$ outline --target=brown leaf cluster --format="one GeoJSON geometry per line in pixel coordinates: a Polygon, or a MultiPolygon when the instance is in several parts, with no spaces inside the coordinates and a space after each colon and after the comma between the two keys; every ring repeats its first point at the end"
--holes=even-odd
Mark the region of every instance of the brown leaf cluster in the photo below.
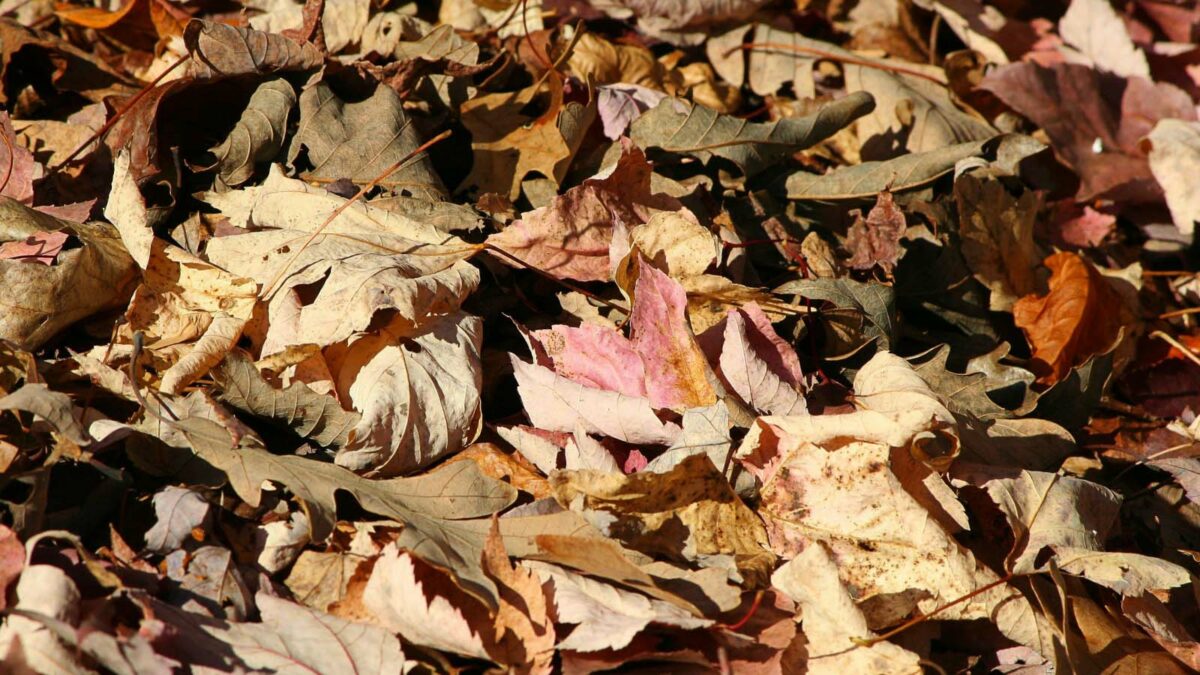
{"type": "Polygon", "coordinates": [[[891,673],[1185,673],[1200,669],[1200,607],[1191,587],[1200,568],[1200,281],[1194,245],[1200,148],[1200,13],[1176,2],[930,0],[769,3],[758,0],[451,0],[373,3],[362,0],[33,2],[0,4],[0,590],[0,658],[11,673],[554,672],[891,673]]]}

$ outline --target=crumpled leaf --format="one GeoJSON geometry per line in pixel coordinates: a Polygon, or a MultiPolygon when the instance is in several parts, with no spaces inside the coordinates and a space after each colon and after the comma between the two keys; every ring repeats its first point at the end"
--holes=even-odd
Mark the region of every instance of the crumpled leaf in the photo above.
{"type": "Polygon", "coordinates": [[[275,348],[308,343],[326,346],[366,329],[379,313],[395,310],[391,329],[399,336],[422,330],[431,322],[453,313],[478,282],[478,271],[463,260],[476,250],[433,225],[441,212],[454,221],[459,218],[454,209],[421,210],[415,217],[362,204],[344,210],[314,238],[313,233],[345,200],[273,171],[263,185],[225,193],[206,193],[203,198],[226,214],[239,227],[257,226],[256,231],[210,240],[206,250],[208,259],[228,270],[247,275],[265,287],[274,283],[275,291],[323,281],[316,298],[303,305],[290,298],[287,292],[277,292],[272,303],[273,314],[287,301],[300,305],[294,323],[274,322],[268,340],[275,348]]]}
{"type": "Polygon", "coordinates": [[[895,204],[891,192],[884,190],[879,193],[875,205],[864,220],[859,213],[848,230],[845,245],[852,255],[846,264],[853,269],[868,270],[878,265],[886,272],[891,273],[903,252],[900,242],[907,228],[904,214],[895,204]]]}
{"type": "Polygon", "coordinates": [[[118,332],[127,344],[131,343],[134,330],[145,334],[146,351],[152,355],[162,372],[161,390],[174,395],[218,364],[237,342],[257,303],[254,283],[249,279],[233,275],[179,248],[155,238],[148,265],[127,313],[128,322],[118,332]]]}
{"type": "Polygon", "coordinates": [[[683,459],[674,468],[662,473],[640,473],[626,476],[589,471],[557,471],[549,477],[555,497],[562,506],[582,514],[602,532],[641,552],[671,560],[735,570],[750,587],[765,584],[776,558],[765,549],[766,535],[759,520],[737,497],[726,480],[705,454],[697,454],[683,459]]]}
{"type": "Polygon", "coordinates": [[[1033,349],[1032,368],[1039,376],[1039,381],[1051,384],[1058,382],[1068,375],[1073,367],[1080,365],[1090,357],[1107,352],[1114,344],[1124,327],[1132,323],[1129,310],[1125,309],[1124,301],[1092,264],[1077,254],[1062,251],[1049,257],[1044,262],[1052,271],[1049,293],[1042,297],[1027,295],[1013,304],[1013,317],[1016,324],[1023,330],[1033,349]]]}
{"type": "MultiPolygon", "coordinates": [[[[400,97],[388,87],[377,86],[371,96],[355,103],[344,100],[326,84],[322,82],[300,93],[300,122],[287,153],[288,164],[301,171],[301,176],[308,179],[347,179],[358,184],[365,184],[377,178],[418,148],[423,141],[403,107],[400,97]]],[[[380,183],[389,189],[423,195],[440,195],[444,188],[428,157],[416,157],[380,183]]]]}
{"type": "Polygon", "coordinates": [[[345,411],[336,399],[313,391],[302,382],[293,382],[280,390],[271,385],[243,352],[233,351],[211,372],[221,390],[220,400],[248,413],[272,419],[294,430],[301,437],[310,438],[321,446],[342,447],[354,438],[354,428],[362,417],[357,413],[345,411]]]}
{"type": "Polygon", "coordinates": [[[77,237],[83,246],[60,253],[54,266],[30,264],[15,260],[0,260],[0,282],[5,288],[22,289],[20,305],[0,315],[0,337],[27,349],[35,349],[65,328],[100,311],[115,307],[124,302],[132,288],[135,266],[121,242],[115,229],[104,223],[70,223],[27,207],[8,197],[0,197],[0,241],[22,241],[39,232],[63,231],[77,237]]]}
{"type": "Polygon", "coordinates": [[[667,152],[694,156],[706,161],[715,156],[732,161],[749,177],[758,173],[782,157],[820,142],[873,109],[875,101],[870,94],[856,93],[824,105],[814,114],[799,119],[785,119],[771,123],[750,123],[732,116],[722,115],[707,107],[674,99],[665,100],[633,122],[630,132],[632,140],[643,148],[657,147],[667,152]]]}
{"type": "Polygon", "coordinates": [[[210,505],[201,495],[194,491],[173,486],[167,486],[153,497],[153,502],[157,519],[155,523],[145,534],[146,545],[149,550],[165,554],[181,547],[192,535],[193,529],[200,527],[208,517],[210,505]]]}
{"type": "Polygon", "coordinates": [[[311,43],[300,44],[280,35],[193,18],[184,29],[184,40],[192,59],[188,63],[188,75],[196,79],[207,80],[250,74],[262,75],[284,71],[304,71],[317,69],[325,58],[311,43]]]}
{"type": "Polygon", "coordinates": [[[1017,299],[1038,291],[1037,268],[1041,258],[1033,238],[1034,224],[1040,211],[1040,198],[1030,190],[1013,199],[998,179],[982,179],[966,173],[955,181],[954,190],[959,216],[959,231],[962,238],[962,254],[977,279],[991,292],[989,308],[993,311],[1011,311],[1017,299]]]}
{"type": "Polygon", "coordinates": [[[388,477],[412,471],[462,449],[475,440],[482,428],[481,386],[482,370],[479,354],[482,342],[482,322],[477,318],[460,312],[444,318],[398,342],[388,337],[365,337],[353,343],[335,366],[339,389],[363,416],[348,443],[339,450],[336,461],[339,465],[375,476],[388,477]]]}
{"type": "Polygon", "coordinates": [[[610,11],[616,8],[628,9],[637,17],[641,28],[653,31],[698,30],[710,25],[745,18],[766,2],[764,0],[618,0],[605,7],[610,11]]]}
{"type": "MultiPolygon", "coordinates": [[[[642,151],[631,145],[623,145],[621,156],[612,172],[605,176],[589,179],[559,196],[549,205],[524,214],[522,218],[488,239],[488,243],[556,277],[584,281],[609,280],[611,272],[610,248],[615,227],[631,228],[650,219],[654,211],[674,211],[680,208],[679,201],[665,195],[652,193],[651,184],[651,169],[642,151]]],[[[496,256],[502,261],[512,264],[505,256],[496,256]]]]}
{"type": "Polygon", "coordinates": [[[232,187],[240,186],[250,180],[260,165],[274,158],[282,148],[285,140],[287,120],[291,110],[297,102],[297,97],[290,83],[281,78],[267,80],[259,85],[248,102],[237,124],[223,141],[210,150],[216,158],[211,168],[215,170],[221,184],[232,187]]]}

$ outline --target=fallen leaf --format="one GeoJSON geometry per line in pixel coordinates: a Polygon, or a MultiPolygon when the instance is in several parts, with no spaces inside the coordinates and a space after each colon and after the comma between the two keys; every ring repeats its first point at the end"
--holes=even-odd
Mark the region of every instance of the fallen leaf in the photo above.
{"type": "Polygon", "coordinates": [[[0,337],[28,349],[35,349],[65,328],[100,311],[118,306],[128,298],[134,279],[134,264],[121,244],[115,229],[103,223],[69,223],[26,207],[7,197],[0,197],[0,239],[8,241],[24,241],[40,232],[59,231],[73,235],[83,246],[59,254],[55,266],[29,265],[17,260],[0,260],[0,279],[5,287],[23,289],[22,297],[10,299],[9,309],[0,320],[0,337]]]}
{"type": "Polygon", "coordinates": [[[560,184],[590,118],[595,112],[594,106],[563,102],[562,83],[558,76],[547,79],[549,100],[540,116],[528,117],[522,111],[541,96],[541,86],[537,84],[514,93],[498,93],[481,95],[464,103],[461,108],[462,122],[471,133],[474,152],[474,162],[470,173],[463,181],[463,186],[474,186],[482,193],[494,192],[516,199],[520,193],[522,182],[530,172],[537,172],[560,184]]]}
{"type": "Polygon", "coordinates": [[[813,114],[800,119],[786,119],[771,123],[750,123],[734,117],[720,114],[710,108],[676,99],[666,99],[634,121],[630,130],[631,139],[640,146],[661,148],[665,152],[695,156],[706,161],[715,156],[731,161],[749,177],[758,173],[782,157],[820,142],[873,109],[875,100],[868,94],[857,93],[827,104],[813,114]]]}
{"type": "Polygon", "coordinates": [[[188,75],[200,80],[207,80],[252,74],[263,75],[277,72],[314,70],[323,63],[323,56],[313,45],[297,43],[283,36],[194,18],[184,28],[183,38],[191,57],[188,63],[188,75]]]}
{"type": "Polygon", "coordinates": [[[907,228],[904,214],[895,204],[891,193],[886,190],[880,192],[875,205],[864,220],[859,213],[848,230],[845,245],[852,255],[846,264],[853,269],[868,270],[878,265],[887,273],[891,273],[903,252],[900,242],[907,228]]]}
{"type": "Polygon", "coordinates": [[[291,84],[283,78],[268,80],[259,85],[247,103],[236,125],[222,141],[211,149],[214,159],[211,169],[216,171],[221,184],[231,187],[242,185],[252,178],[258,167],[274,158],[282,148],[285,140],[287,123],[290,112],[298,101],[291,84]]]}
{"type": "Polygon", "coordinates": [[[147,548],[152,551],[165,554],[179,548],[191,537],[193,529],[200,527],[209,516],[209,504],[201,495],[194,491],[171,486],[167,486],[155,495],[153,501],[157,520],[153,527],[146,531],[145,539],[147,548]]]}
{"type": "Polygon", "coordinates": [[[1045,546],[1066,547],[1073,550],[1100,551],[1110,529],[1113,525],[1121,502],[1120,495],[1100,485],[1076,478],[1026,470],[1017,471],[972,467],[961,478],[985,489],[1006,517],[1016,539],[1015,549],[1008,553],[1007,567],[1018,574],[1040,568],[1037,562],[1045,546]]]}
{"type": "Polygon", "coordinates": [[[479,613],[484,609],[460,590],[442,573],[391,543],[375,562],[363,596],[366,607],[383,626],[416,644],[476,658],[487,659],[489,655],[479,632],[482,627],[474,615],[463,615],[464,608],[479,613]]]}
{"type": "Polygon", "coordinates": [[[399,639],[379,627],[349,621],[260,592],[254,600],[261,612],[261,623],[230,623],[204,630],[231,646],[239,659],[249,668],[279,672],[290,669],[329,672],[355,671],[398,674],[406,671],[406,663],[399,639]]]}
{"type": "Polygon", "coordinates": [[[766,534],[756,516],[740,500],[706,455],[699,454],[685,458],[669,471],[655,474],[641,473],[626,476],[587,471],[557,471],[549,477],[555,497],[562,506],[581,513],[598,529],[633,549],[670,560],[736,569],[748,587],[764,584],[775,557],[764,548],[766,534]]]}
{"type": "Polygon", "coordinates": [[[1080,61],[1124,77],[1136,77],[1151,78],[1150,67],[1145,54],[1137,46],[1131,38],[1122,19],[1106,0],[1073,0],[1059,22],[1059,33],[1063,40],[1077,51],[1067,51],[1067,58],[1072,61],[1080,61]]]}
{"type": "Polygon", "coordinates": [[[967,173],[957,180],[954,187],[959,216],[959,229],[962,240],[962,254],[977,279],[990,289],[989,309],[993,311],[1012,311],[1017,300],[1038,290],[1037,267],[1042,258],[1033,239],[1034,225],[1040,210],[1040,198],[1028,191],[1014,199],[999,180],[978,178],[967,173]]]}
{"type": "Polygon", "coordinates": [[[865,672],[902,674],[920,670],[919,656],[887,641],[864,646],[855,642],[874,637],[863,614],[855,604],[850,591],[838,576],[838,568],[833,557],[824,544],[817,542],[775,571],[771,578],[773,586],[781,590],[797,603],[804,634],[808,642],[809,671],[815,675],[823,673],[865,672]]]}
{"type": "Polygon", "coordinates": [[[559,623],[576,625],[575,629],[558,643],[558,649],[585,652],[624,648],[643,630],[652,623],[689,629],[711,626],[713,621],[694,616],[677,606],[586,577],[546,563],[528,562],[524,563],[542,579],[552,583],[555,614],[559,623]]]}
{"type": "Polygon", "coordinates": [[[1114,344],[1124,327],[1133,323],[1123,300],[1091,263],[1075,253],[1061,252],[1050,256],[1044,261],[1052,273],[1049,283],[1050,291],[1044,296],[1026,295],[1012,305],[1014,321],[1024,332],[1033,349],[1032,367],[1040,382],[1054,384],[1067,376],[1073,367],[1080,365],[1090,357],[1107,352],[1114,344]]]}
{"type": "MultiPolygon", "coordinates": [[[[307,179],[347,179],[360,185],[371,182],[402,161],[422,144],[422,138],[403,108],[401,98],[388,87],[378,86],[370,96],[358,102],[344,100],[324,82],[303,91],[299,99],[299,125],[287,152],[288,163],[307,179]]],[[[420,156],[406,163],[381,183],[389,189],[421,195],[439,195],[445,191],[428,157],[420,156]]]]}
{"type": "Polygon", "coordinates": [[[1185,188],[1186,178],[1200,169],[1200,123],[1174,119],[1160,119],[1143,142],[1143,147],[1148,146],[1148,158],[1150,170],[1163,190],[1175,225],[1182,234],[1189,235],[1194,231],[1196,220],[1200,219],[1200,206],[1193,192],[1185,188]]]}
{"type": "MultiPolygon", "coordinates": [[[[622,226],[629,229],[650,219],[655,210],[675,211],[680,207],[679,201],[665,195],[654,194],[651,189],[651,169],[642,152],[633,145],[623,145],[621,156],[612,172],[605,176],[589,179],[558,197],[549,205],[524,214],[522,218],[488,239],[488,243],[515,257],[526,265],[534,266],[556,277],[584,281],[609,280],[612,264],[609,255],[614,229],[622,226]]],[[[501,261],[512,264],[505,256],[497,256],[501,261]]]]}

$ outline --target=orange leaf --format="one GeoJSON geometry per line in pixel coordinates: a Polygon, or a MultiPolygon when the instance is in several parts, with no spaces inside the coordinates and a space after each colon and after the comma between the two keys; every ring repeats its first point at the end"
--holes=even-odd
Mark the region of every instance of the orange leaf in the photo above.
{"type": "Polygon", "coordinates": [[[1044,263],[1051,269],[1050,290],[1046,296],[1027,295],[1016,302],[1013,308],[1014,321],[1023,331],[1033,350],[1032,366],[1042,384],[1053,384],[1065,377],[1072,368],[1085,362],[1089,357],[1106,352],[1115,342],[1122,327],[1129,322],[1129,314],[1120,296],[1090,263],[1075,253],[1061,252],[1047,258],[1044,263]]]}

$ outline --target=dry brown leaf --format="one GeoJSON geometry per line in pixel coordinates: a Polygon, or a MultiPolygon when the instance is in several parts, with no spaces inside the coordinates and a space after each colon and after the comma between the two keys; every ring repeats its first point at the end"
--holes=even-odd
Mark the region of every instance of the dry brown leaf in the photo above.
{"type": "Polygon", "coordinates": [[[550,77],[547,81],[549,99],[542,114],[532,118],[521,112],[530,104],[542,98],[543,88],[538,83],[514,93],[485,94],[465,102],[461,108],[462,122],[471,133],[474,161],[471,172],[464,180],[462,186],[475,186],[480,193],[499,193],[515,199],[519,196],[522,182],[529,173],[536,172],[560,184],[582,137],[595,113],[595,106],[563,102],[562,83],[560,77],[550,77]]]}
{"type": "Polygon", "coordinates": [[[548,606],[549,602],[541,582],[536,575],[526,568],[513,565],[508,558],[495,516],[486,542],[482,564],[486,572],[496,583],[499,590],[499,605],[494,618],[495,633],[492,654],[501,663],[509,664],[519,673],[547,674],[551,672],[556,640],[556,633],[548,606]]]}
{"type": "Polygon", "coordinates": [[[764,548],[766,533],[756,515],[744,505],[706,455],[698,454],[684,459],[672,469],[661,474],[641,473],[626,476],[587,471],[558,471],[549,478],[556,498],[562,506],[583,514],[598,529],[633,549],[668,560],[697,563],[706,567],[716,566],[738,572],[749,587],[764,584],[775,562],[774,556],[764,548]]]}
{"type": "Polygon", "coordinates": [[[571,72],[582,80],[598,85],[617,83],[627,83],[662,90],[662,82],[666,69],[657,61],[650,50],[640,46],[615,44],[592,33],[585,33],[577,42],[566,63],[571,72]]]}
{"type": "Polygon", "coordinates": [[[1041,258],[1033,238],[1034,225],[1042,202],[1034,192],[1028,190],[1015,200],[998,179],[982,179],[966,173],[955,182],[954,191],[959,213],[959,228],[962,239],[962,254],[978,280],[991,292],[989,308],[994,311],[1011,311],[1017,299],[1038,291],[1037,268],[1041,258]]]}
{"type": "Polygon", "coordinates": [[[1078,254],[1062,251],[1047,258],[1044,263],[1052,272],[1048,294],[1042,297],[1027,294],[1013,305],[1013,320],[1024,332],[1033,350],[1031,365],[1040,382],[1052,385],[1064,378],[1071,370],[1091,357],[1108,351],[1113,347],[1123,328],[1129,327],[1134,319],[1120,296],[1092,264],[1078,254]]]}

